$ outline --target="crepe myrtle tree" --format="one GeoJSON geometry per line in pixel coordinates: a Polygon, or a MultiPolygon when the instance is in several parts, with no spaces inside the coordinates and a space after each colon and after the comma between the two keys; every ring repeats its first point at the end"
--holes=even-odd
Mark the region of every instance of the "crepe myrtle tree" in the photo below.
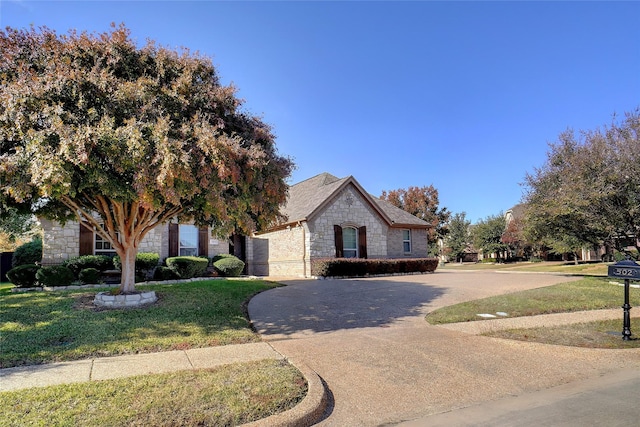
{"type": "Polygon", "coordinates": [[[126,27],[113,25],[108,32],[97,34],[70,32],[62,36],[47,28],[23,30],[8,28],[0,33],[0,205],[4,210],[11,207],[62,222],[72,219],[87,222],[104,239],[112,244],[122,261],[121,293],[133,292],[135,285],[135,260],[139,245],[146,234],[155,227],[174,218],[211,226],[220,236],[235,231],[249,232],[277,219],[287,191],[286,179],[292,171],[293,161],[278,154],[271,128],[260,119],[242,110],[234,86],[223,86],[210,59],[185,49],[177,51],[157,46],[152,40],[138,48],[126,27]]]}

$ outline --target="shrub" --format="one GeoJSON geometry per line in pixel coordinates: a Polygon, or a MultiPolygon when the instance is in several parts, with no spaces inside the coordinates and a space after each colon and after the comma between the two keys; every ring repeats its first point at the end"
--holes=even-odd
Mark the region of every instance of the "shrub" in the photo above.
{"type": "Polygon", "coordinates": [[[159,281],[171,280],[175,280],[180,278],[176,272],[170,268],[165,266],[158,266],[154,272],[153,279],[159,281]]]}
{"type": "Polygon", "coordinates": [[[111,257],[104,255],[85,255],[71,258],[63,262],[63,265],[70,269],[77,278],[79,275],[80,271],[89,268],[93,268],[101,272],[108,270],[113,269],[114,265],[113,260],[111,257]]]}
{"type": "Polygon", "coordinates": [[[345,258],[333,258],[329,259],[316,259],[311,262],[311,274],[315,276],[321,276],[325,277],[336,276],[359,276],[417,272],[431,272],[435,271],[438,265],[438,260],[434,258],[402,259],[375,259],[371,260],[367,259],[345,258]]]}
{"type": "Polygon", "coordinates": [[[235,277],[239,276],[242,272],[244,268],[245,264],[243,261],[232,255],[227,256],[220,256],[214,257],[213,266],[218,273],[222,276],[227,277],[235,277]]]}
{"type": "Polygon", "coordinates": [[[81,270],[78,275],[78,279],[84,284],[99,284],[101,277],[101,273],[98,269],[94,268],[86,268],[81,270]]]}
{"type": "Polygon", "coordinates": [[[27,264],[18,266],[10,270],[6,274],[8,280],[16,286],[22,288],[27,288],[35,286],[36,278],[36,274],[40,268],[40,267],[34,264],[27,264]]]}
{"type": "Polygon", "coordinates": [[[39,238],[33,240],[18,247],[14,252],[12,258],[12,267],[31,264],[40,263],[42,259],[42,240],[39,238]]]}
{"type": "MultiPolygon", "coordinates": [[[[159,262],[159,254],[150,252],[141,252],[136,255],[135,268],[136,277],[136,281],[142,281],[151,275],[154,269],[158,266],[159,262]]],[[[122,266],[121,260],[119,256],[115,256],[113,259],[113,262],[116,269],[121,270],[122,266]]]]}
{"type": "Polygon", "coordinates": [[[201,276],[205,273],[210,261],[206,258],[191,256],[179,256],[177,257],[173,257],[167,258],[166,262],[167,266],[175,272],[182,279],[186,279],[194,277],[201,276]]]}
{"type": "Polygon", "coordinates": [[[58,265],[54,266],[46,266],[39,269],[36,274],[36,278],[39,283],[45,286],[68,286],[75,280],[75,276],[71,269],[62,265],[58,265]]]}

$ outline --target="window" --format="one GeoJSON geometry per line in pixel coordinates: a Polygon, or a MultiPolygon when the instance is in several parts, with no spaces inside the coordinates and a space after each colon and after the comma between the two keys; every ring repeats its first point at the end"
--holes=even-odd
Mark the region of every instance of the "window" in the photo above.
{"type": "Polygon", "coordinates": [[[403,248],[405,253],[411,253],[411,230],[407,229],[403,231],[403,248]]]}
{"type": "MultiPolygon", "coordinates": [[[[116,255],[116,251],[110,242],[106,240],[101,236],[95,232],[94,237],[94,255],[104,255],[112,257],[116,255]]],[[[104,230],[104,224],[101,224],[101,226],[104,230]]],[[[119,240],[119,234],[117,234],[118,238],[119,240]]]]}
{"type": "Polygon", "coordinates": [[[198,256],[198,228],[193,225],[184,225],[180,224],[179,227],[179,249],[178,254],[181,256],[198,256]]]}
{"type": "Polygon", "coordinates": [[[343,254],[345,258],[358,258],[358,246],[357,229],[352,227],[343,227],[343,254]]]}

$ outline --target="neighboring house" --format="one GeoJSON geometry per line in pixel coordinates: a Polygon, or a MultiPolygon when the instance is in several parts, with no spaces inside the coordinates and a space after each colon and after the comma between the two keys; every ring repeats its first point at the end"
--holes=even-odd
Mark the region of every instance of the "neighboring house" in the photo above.
{"type": "MultiPolygon", "coordinates": [[[[207,227],[199,228],[193,225],[172,223],[166,223],[158,226],[150,231],[141,242],[138,248],[139,252],[151,252],[159,254],[161,260],[171,256],[185,255],[212,256],[222,253],[229,253],[229,242],[213,238],[207,227]]],[[[59,223],[44,219],[39,219],[44,232],[43,239],[43,254],[42,265],[48,265],[59,264],[65,260],[80,255],[115,255],[115,251],[109,242],[105,241],[94,231],[93,227],[82,225],[75,221],[69,221],[62,227],[59,223]]]]}
{"type": "Polygon", "coordinates": [[[353,177],[338,178],[326,172],[289,187],[288,201],[281,211],[288,219],[269,229],[255,234],[247,240],[246,251],[247,273],[260,276],[277,275],[308,277],[310,273],[312,259],[337,257],[354,258],[423,258],[428,256],[427,231],[430,225],[417,217],[367,193],[353,177]]]}

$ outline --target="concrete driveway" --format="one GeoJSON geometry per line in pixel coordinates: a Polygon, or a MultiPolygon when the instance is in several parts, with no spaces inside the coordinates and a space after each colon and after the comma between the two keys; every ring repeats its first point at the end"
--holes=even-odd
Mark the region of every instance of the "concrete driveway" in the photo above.
{"type": "Polygon", "coordinates": [[[573,279],[568,277],[542,274],[512,274],[489,272],[444,272],[432,274],[369,279],[331,280],[294,280],[280,281],[288,286],[258,294],[249,304],[249,314],[257,331],[279,352],[288,358],[304,362],[323,378],[334,398],[334,403],[321,426],[367,426],[390,425],[412,420],[425,420],[433,415],[513,396],[520,396],[568,383],[614,373],[619,375],[622,369],[640,370],[640,351],[626,351],[572,348],[520,342],[470,335],[427,324],[423,316],[435,308],[482,297],[555,284],[573,279]]]}

